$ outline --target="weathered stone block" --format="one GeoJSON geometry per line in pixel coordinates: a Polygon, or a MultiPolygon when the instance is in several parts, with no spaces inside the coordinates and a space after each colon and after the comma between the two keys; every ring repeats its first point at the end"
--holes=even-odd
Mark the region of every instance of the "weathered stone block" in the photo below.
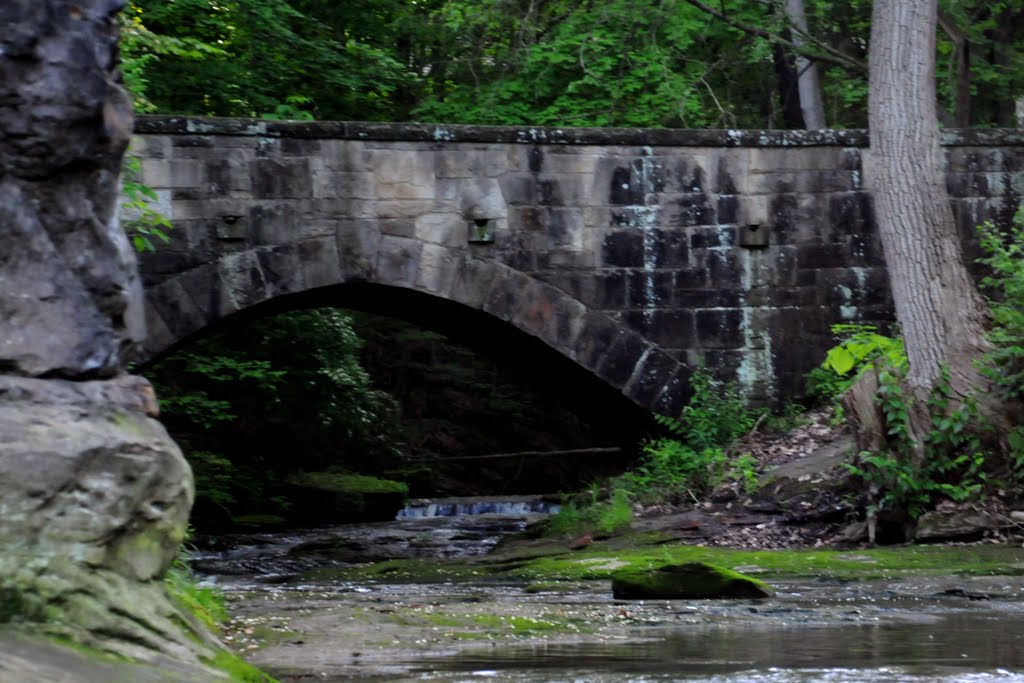
{"type": "Polygon", "coordinates": [[[456,280],[461,259],[461,254],[457,251],[435,244],[424,244],[421,251],[418,271],[416,276],[415,287],[420,290],[449,299],[451,290],[456,280]]]}
{"type": "Polygon", "coordinates": [[[627,303],[629,308],[647,308],[664,307],[670,305],[674,280],[674,275],[671,271],[657,270],[630,270],[628,277],[628,296],[627,303]]]}
{"type": "Polygon", "coordinates": [[[247,308],[268,299],[267,282],[261,267],[257,251],[252,249],[225,255],[218,262],[218,273],[221,280],[219,309],[227,313],[247,308]]]}
{"type": "Polygon", "coordinates": [[[639,405],[647,407],[652,406],[663,391],[666,379],[672,376],[678,365],[677,361],[665,352],[652,347],[644,356],[630,380],[623,389],[623,393],[639,405]]]}
{"type": "Polygon", "coordinates": [[[492,262],[472,256],[464,256],[459,265],[455,281],[451,293],[451,298],[455,301],[480,310],[490,294],[490,290],[505,273],[504,269],[492,262]]]}
{"type": "Polygon", "coordinates": [[[338,284],[342,279],[337,244],[333,236],[303,240],[297,243],[305,286],[310,289],[338,284]]]}
{"type": "Polygon", "coordinates": [[[644,242],[642,233],[634,230],[619,230],[606,234],[602,247],[602,265],[606,267],[643,267],[645,259],[644,242]]]}
{"type": "Polygon", "coordinates": [[[549,207],[544,209],[548,240],[547,245],[549,249],[561,249],[578,250],[582,248],[584,227],[582,211],[577,208],[555,208],[549,207]]]}
{"type": "Polygon", "coordinates": [[[743,315],[738,309],[718,309],[716,310],[696,310],[696,322],[697,338],[700,345],[706,349],[721,348],[735,348],[743,345],[744,339],[742,328],[743,315]]]}
{"type": "Polygon", "coordinates": [[[376,281],[388,285],[410,287],[415,283],[418,268],[420,253],[424,245],[419,240],[384,235],[379,239],[376,264],[373,275],[376,281]]]}
{"type": "Polygon", "coordinates": [[[265,159],[254,159],[249,166],[254,198],[270,199],[281,198],[313,198],[313,184],[310,171],[309,159],[291,159],[287,160],[265,159]]]}
{"type": "Polygon", "coordinates": [[[303,291],[305,287],[301,258],[297,246],[293,243],[289,243],[267,248],[256,249],[259,264],[265,283],[266,297],[270,298],[303,291]]]}
{"type": "Polygon", "coordinates": [[[606,353],[596,371],[597,375],[613,386],[620,387],[624,386],[632,376],[640,360],[650,348],[649,344],[643,340],[642,336],[631,331],[618,335],[613,346],[606,353]]]}
{"type": "Polygon", "coordinates": [[[453,248],[462,247],[466,245],[468,237],[467,221],[460,215],[453,213],[446,213],[442,214],[428,214],[415,219],[415,228],[414,237],[424,242],[442,245],[453,248]]]}

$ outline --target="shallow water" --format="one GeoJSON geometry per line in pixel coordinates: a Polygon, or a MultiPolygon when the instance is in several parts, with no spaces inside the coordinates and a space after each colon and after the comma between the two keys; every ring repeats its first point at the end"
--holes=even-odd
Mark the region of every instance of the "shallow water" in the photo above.
{"type": "Polygon", "coordinates": [[[892,681],[1024,681],[1024,620],[1018,615],[1009,616],[996,612],[946,614],[929,623],[867,624],[826,627],[779,626],[763,627],[689,627],[651,631],[649,641],[521,647],[497,647],[492,650],[417,662],[416,676],[395,680],[452,682],[461,681],[674,681],[797,683],[813,681],[886,683],[892,681]]]}
{"type": "Polygon", "coordinates": [[[197,563],[236,598],[233,611],[243,621],[280,625],[287,637],[255,646],[248,656],[283,680],[437,682],[441,683],[564,682],[602,683],[684,681],[772,683],[846,683],[1024,681],[1024,585],[1019,577],[936,577],[887,582],[832,583],[814,580],[776,584],[776,597],[757,601],[651,601],[631,604],[612,600],[607,582],[583,582],[566,591],[532,594],[516,584],[477,583],[427,584],[376,583],[351,584],[308,573],[310,568],[397,557],[464,556],[485,552],[503,534],[522,528],[529,518],[489,516],[405,519],[390,523],[239,537],[218,552],[204,552],[197,563]],[[486,629],[472,626],[481,615],[571,621],[593,627],[574,635],[562,631],[539,637],[502,633],[488,643],[486,629]],[[970,600],[983,593],[991,600],[970,600]],[[960,595],[942,595],[953,587],[960,595]]]}

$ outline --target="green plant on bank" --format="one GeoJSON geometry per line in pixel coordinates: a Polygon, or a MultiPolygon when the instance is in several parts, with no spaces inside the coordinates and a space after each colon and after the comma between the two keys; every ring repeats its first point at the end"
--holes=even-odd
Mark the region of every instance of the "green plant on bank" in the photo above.
{"type": "Polygon", "coordinates": [[[766,412],[748,409],[746,402],[735,384],[726,384],[716,381],[705,367],[698,367],[692,375],[690,382],[693,393],[677,419],[661,415],[654,416],[657,422],[694,449],[724,447],[737,438],[750,432],[766,412]]]}
{"type": "MultiPolygon", "coordinates": [[[[706,369],[698,368],[691,379],[693,394],[678,418],[656,416],[657,420],[673,434],[675,438],[657,438],[643,444],[643,458],[637,466],[611,481],[608,495],[602,499],[599,488],[592,489],[589,501],[584,504],[570,502],[548,520],[546,532],[553,535],[569,535],[591,530],[609,532],[630,522],[632,504],[680,503],[697,500],[725,481],[738,480],[746,491],[754,490],[758,480],[757,463],[750,454],[734,454],[727,446],[738,438],[748,433],[770,415],[764,409],[749,409],[735,385],[722,384],[713,379],[706,369]]],[[[791,424],[795,419],[790,408],[788,415],[779,418],[781,424],[791,424]]]]}
{"type": "Polygon", "coordinates": [[[909,367],[901,338],[882,335],[871,325],[836,325],[832,331],[844,338],[828,352],[825,361],[809,375],[809,388],[820,396],[834,401],[870,368],[876,369],[879,386],[875,398],[884,422],[885,449],[880,452],[862,452],[846,467],[864,482],[869,494],[868,514],[872,519],[879,513],[915,518],[941,499],[961,501],[977,496],[982,492],[988,476],[985,470],[986,456],[982,436],[986,428],[981,422],[975,401],[967,400],[954,406],[947,372],[931,394],[926,405],[933,427],[917,441],[908,429],[913,398],[905,391],[903,379],[909,367]]]}
{"type": "Polygon", "coordinates": [[[988,480],[986,464],[989,455],[983,444],[982,434],[985,430],[974,401],[969,399],[954,407],[951,403],[951,392],[947,372],[928,398],[928,408],[933,428],[921,438],[920,448],[907,429],[910,401],[901,384],[902,376],[890,368],[883,368],[879,373],[878,403],[886,422],[889,449],[881,453],[862,452],[855,463],[846,466],[868,485],[872,500],[868,508],[869,517],[881,512],[890,512],[914,519],[941,500],[963,501],[981,495],[988,480]]]}
{"type": "MultiPolygon", "coordinates": [[[[989,337],[995,348],[985,358],[983,371],[1004,393],[1007,399],[1014,401],[1024,401],[1024,206],[1020,206],[1015,214],[1012,227],[1002,232],[989,222],[978,227],[981,247],[988,255],[978,260],[990,269],[990,274],[983,278],[982,285],[990,295],[989,301],[992,318],[989,337]]],[[[1016,474],[1024,472],[1024,425],[1018,425],[1006,434],[1006,443],[1010,465],[1016,474]]]]}
{"type": "Polygon", "coordinates": [[[831,331],[841,342],[828,351],[825,359],[820,366],[810,371],[807,376],[807,389],[810,396],[825,403],[833,402],[852,385],[864,370],[879,361],[898,369],[905,369],[908,364],[901,337],[891,337],[880,334],[876,326],[857,324],[838,324],[832,326],[831,331]]]}
{"type": "MultiPolygon", "coordinates": [[[[195,617],[202,625],[215,634],[219,634],[223,625],[229,619],[223,594],[215,587],[199,585],[189,565],[190,550],[186,541],[181,547],[165,578],[165,583],[169,596],[181,609],[195,617]]],[[[238,683],[276,683],[276,680],[231,652],[222,649],[205,663],[226,673],[231,681],[238,683]]]]}
{"type": "Polygon", "coordinates": [[[591,500],[584,503],[569,501],[546,521],[545,534],[555,536],[571,536],[590,531],[605,534],[610,534],[629,524],[632,518],[632,507],[628,492],[622,489],[613,489],[607,499],[601,501],[599,489],[591,489],[591,500]]]}

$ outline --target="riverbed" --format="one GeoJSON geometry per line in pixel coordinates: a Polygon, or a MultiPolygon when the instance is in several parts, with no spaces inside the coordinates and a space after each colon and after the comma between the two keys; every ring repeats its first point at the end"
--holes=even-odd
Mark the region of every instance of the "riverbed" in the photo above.
{"type": "MultiPolygon", "coordinates": [[[[525,526],[535,515],[486,516],[403,520],[394,523],[246,537],[244,543],[199,558],[200,567],[225,569],[208,577],[226,590],[233,619],[225,639],[248,659],[284,681],[700,681],[744,681],[782,683],[809,681],[1024,681],[1024,590],[1018,576],[914,576],[853,581],[826,577],[769,580],[777,593],[770,599],[736,601],[613,601],[608,581],[509,581],[483,570],[476,574],[462,566],[455,580],[395,578],[352,579],[349,569],[390,556],[464,558],[488,551],[502,534],[525,526]]],[[[1024,558],[1021,548],[1007,548],[1007,554],[1024,558]]]]}

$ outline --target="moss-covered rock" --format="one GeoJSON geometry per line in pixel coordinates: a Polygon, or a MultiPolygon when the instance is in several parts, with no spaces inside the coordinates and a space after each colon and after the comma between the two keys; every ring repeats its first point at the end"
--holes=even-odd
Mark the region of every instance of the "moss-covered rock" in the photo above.
{"type": "Polygon", "coordinates": [[[299,473],[288,478],[287,493],[291,505],[287,511],[289,521],[299,524],[310,525],[355,522],[393,520],[404,504],[408,494],[408,487],[401,482],[362,475],[327,471],[299,473]]]}
{"type": "Polygon", "coordinates": [[[614,573],[612,581],[613,596],[617,599],[629,600],[652,599],[720,599],[724,598],[743,599],[770,597],[772,593],[769,587],[762,582],[731,570],[699,562],[677,565],[667,565],[652,569],[627,569],[614,573]]]}

